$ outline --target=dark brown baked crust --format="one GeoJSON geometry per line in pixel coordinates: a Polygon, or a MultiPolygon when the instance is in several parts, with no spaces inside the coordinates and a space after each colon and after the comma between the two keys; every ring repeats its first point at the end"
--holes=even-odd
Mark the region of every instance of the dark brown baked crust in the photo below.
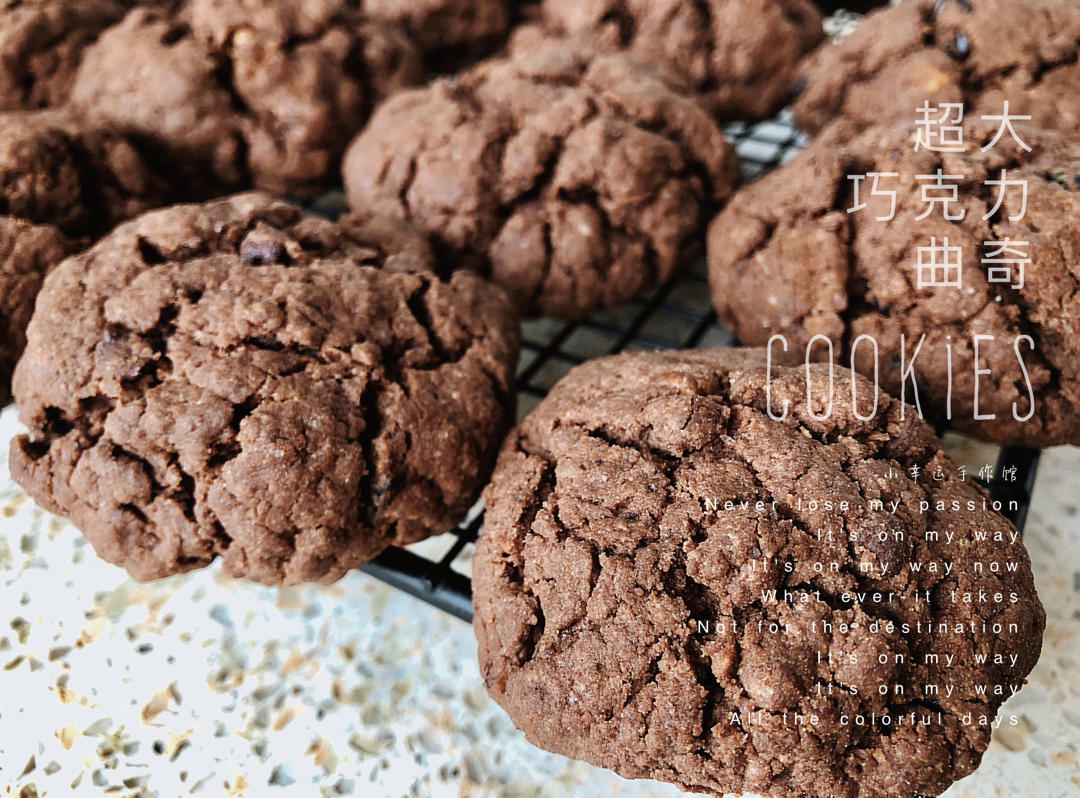
{"type": "Polygon", "coordinates": [[[32,225],[24,220],[9,216],[0,216],[0,407],[6,406],[11,398],[9,386],[13,369],[25,345],[25,330],[33,311],[35,297],[46,275],[76,245],[54,227],[46,225],[32,225]]]}
{"type": "Polygon", "coordinates": [[[29,110],[59,106],[66,102],[74,76],[83,52],[103,30],[121,19],[129,3],[112,0],[0,0],[0,111],[29,110]]]}
{"type": "Polygon", "coordinates": [[[485,61],[453,80],[439,80],[427,88],[403,92],[384,103],[347,151],[343,172],[350,206],[407,219],[427,231],[466,265],[484,272],[507,289],[525,313],[577,317],[624,300],[668,278],[700,245],[703,216],[727,197],[737,177],[737,160],[718,127],[701,108],[622,55],[592,58],[588,48],[571,42],[549,40],[513,57],[485,61]]]}
{"type": "Polygon", "coordinates": [[[1012,114],[1030,114],[1034,125],[1072,133],[1080,124],[1080,5],[1070,0],[903,0],[898,5],[873,12],[860,22],[851,36],[822,47],[806,61],[800,73],[805,88],[793,106],[798,124],[813,134],[838,119],[848,133],[861,131],[868,126],[895,123],[913,124],[923,103],[964,102],[969,117],[1001,113],[1006,99],[1012,114]]]}
{"type": "Polygon", "coordinates": [[[461,519],[481,488],[512,415],[511,389],[518,337],[510,306],[502,292],[466,271],[442,282],[430,271],[431,251],[414,235],[411,244],[400,229],[341,225],[304,215],[297,207],[256,194],[153,212],[121,226],[86,252],[67,260],[47,278],[29,328],[27,349],[15,372],[13,391],[30,434],[12,440],[10,473],[43,507],[69,516],[103,557],[144,580],[201,567],[220,555],[227,573],[269,583],[334,580],[393,543],[407,543],[445,530],[461,519]]]}
{"type": "Polygon", "coordinates": [[[823,38],[822,16],[810,0],[702,0],[693,3],[682,0],[542,0],[543,21],[549,28],[566,34],[587,36],[594,46],[603,50],[626,50],[639,59],[665,71],[701,93],[710,109],[723,119],[755,120],[770,117],[792,96],[798,60],[823,38]]]}
{"type": "Polygon", "coordinates": [[[91,118],[147,139],[173,167],[193,179],[202,171],[213,177],[219,190],[252,186],[278,192],[314,192],[336,176],[342,151],[380,98],[420,78],[421,70],[416,50],[400,30],[366,21],[360,11],[347,1],[255,3],[244,0],[189,0],[170,10],[142,7],[134,9],[86,50],[72,90],[72,105],[91,118]]]}
{"type": "MultiPolygon", "coordinates": [[[[851,140],[826,134],[787,165],[745,188],[711,224],[708,243],[709,273],[714,306],[744,344],[763,345],[774,332],[787,336],[792,359],[801,360],[810,337],[820,334],[832,339],[839,362],[848,363],[847,347],[861,334],[872,335],[881,347],[881,385],[900,395],[900,334],[906,335],[905,362],[910,362],[919,336],[927,336],[915,368],[924,412],[944,418],[949,387],[949,344],[952,349],[952,425],[990,441],[1040,446],[1080,442],[1080,277],[1077,244],[1080,234],[1080,149],[1074,141],[1055,133],[1016,127],[1033,152],[1025,153],[1008,134],[985,154],[980,148],[992,139],[997,127],[977,123],[965,128],[966,153],[913,152],[915,131],[911,127],[877,128],[851,140]],[[928,245],[932,236],[963,248],[962,287],[917,287],[917,248],[928,245]],[[1024,289],[989,282],[981,259],[985,242],[1006,239],[1028,242],[1024,289]],[[940,208],[923,221],[913,221],[924,209],[918,175],[933,175],[940,165],[946,175],[963,175],[958,206],[966,210],[963,221],[944,221],[940,208]],[[895,220],[875,221],[888,213],[888,202],[849,214],[854,199],[848,174],[898,172],[901,177],[881,184],[899,191],[895,220]],[[1010,188],[1003,210],[988,222],[981,218],[992,209],[998,193],[983,181],[997,179],[1006,167],[1009,179],[1029,182],[1026,218],[1012,223],[1007,217],[1019,215],[1020,194],[1010,188]],[[979,413],[997,415],[994,420],[974,421],[974,334],[995,336],[993,342],[980,342],[980,366],[993,371],[980,377],[979,413]],[[1031,335],[1036,351],[1020,345],[1029,377],[1023,375],[1014,346],[1018,335],[1031,335]],[[1026,378],[1033,389],[1037,413],[1028,421],[1015,420],[1013,403],[1022,418],[1029,410],[1026,378]]],[[[871,347],[860,347],[857,368],[868,375],[874,373],[871,347]]],[[[870,184],[864,181],[862,198],[866,200],[870,184]]],[[[912,401],[910,380],[905,395],[912,401]]]]}
{"type": "MultiPolygon", "coordinates": [[[[486,495],[485,523],[474,560],[475,629],[486,687],[533,743],[616,771],[626,777],[664,779],[696,793],[752,792],[787,798],[892,798],[937,793],[975,768],[990,740],[989,727],[963,723],[964,714],[994,716],[1003,698],[977,696],[974,685],[1020,685],[1037,660],[1045,621],[1023,545],[978,542],[972,530],[1013,530],[1009,522],[990,510],[917,512],[921,499],[981,503],[985,493],[971,481],[962,481],[931,429],[882,392],[876,419],[862,423],[851,412],[852,373],[840,368],[832,386],[825,366],[814,365],[809,376],[819,415],[830,396],[837,410],[826,422],[808,416],[804,369],[780,368],[773,372],[773,404],[791,403],[788,420],[775,423],[766,414],[766,369],[762,350],[699,350],[679,353],[632,353],[590,362],[570,372],[506,440],[486,495]],[[953,591],[1017,594],[1014,604],[952,602],[953,591]],[[934,723],[882,726],[873,713],[933,715],[934,723]],[[1007,559],[1019,564],[1008,576],[975,573],[974,562],[1007,559]],[[951,575],[909,571],[909,563],[946,559],[955,565],[951,575]],[[905,471],[912,464],[944,470],[945,479],[910,481],[905,471]],[[984,632],[983,620],[1018,624],[1019,634],[984,632]],[[790,589],[796,600],[764,601],[761,591],[790,589]],[[848,512],[828,512],[813,500],[850,501],[848,512]],[[901,501],[896,515],[869,506],[873,499],[901,501]],[[915,631],[918,623],[948,623],[951,633],[915,631]],[[928,694],[927,684],[954,685],[952,696],[928,694]],[[1017,657],[1015,667],[992,665],[995,654],[1017,657]],[[817,726],[794,724],[793,713],[819,718],[817,726]],[[893,632],[870,627],[875,620],[897,624],[893,632]],[[791,625],[784,631],[768,632],[770,622],[791,625]],[[976,665],[975,654],[989,654],[989,665],[976,665]]],[[[874,391],[864,379],[854,379],[860,413],[874,406],[874,391]]]]}

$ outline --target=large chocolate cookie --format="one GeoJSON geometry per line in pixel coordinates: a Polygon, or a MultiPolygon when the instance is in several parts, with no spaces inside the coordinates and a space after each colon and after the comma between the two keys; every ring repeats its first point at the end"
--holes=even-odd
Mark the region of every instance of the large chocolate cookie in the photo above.
{"type": "Polygon", "coordinates": [[[73,78],[84,50],[103,30],[121,19],[129,2],[114,0],[0,0],[0,111],[37,109],[62,105],[67,100],[73,78]]]}
{"type": "MultiPolygon", "coordinates": [[[[1017,127],[1020,138],[1034,150],[1026,153],[1007,132],[985,153],[998,128],[978,123],[965,127],[963,153],[914,152],[918,132],[908,127],[873,129],[852,140],[823,137],[785,166],[744,189],[712,223],[707,246],[713,304],[745,344],[764,344],[774,332],[786,336],[789,351],[775,353],[800,361],[813,335],[829,337],[838,361],[847,364],[851,346],[861,335],[872,336],[857,347],[856,367],[869,376],[875,372],[873,340],[880,349],[877,369],[883,388],[914,402],[917,393],[923,411],[956,427],[992,441],[1042,446],[1080,441],[1080,144],[1059,134],[1017,127]],[[921,221],[928,208],[923,192],[940,169],[957,191],[957,201],[948,204],[949,221],[940,203],[921,221]],[[879,178],[879,196],[873,196],[874,178],[862,179],[859,200],[868,206],[855,212],[854,183],[848,175],[897,173],[879,178]],[[1000,181],[1004,169],[1007,181],[1027,184],[1026,210],[1020,185],[1005,186],[1003,206],[987,220],[1002,189],[986,181],[1000,181]],[[886,222],[892,206],[891,191],[896,193],[895,219],[886,222]],[[993,259],[1031,262],[992,265],[993,259]]],[[[950,191],[932,188],[926,196],[948,199],[950,191]]],[[[828,356],[823,341],[813,355],[828,356]]]]}
{"type": "Polygon", "coordinates": [[[254,186],[274,191],[313,192],[333,180],[342,151],[381,97],[420,78],[419,58],[405,34],[389,26],[368,22],[354,5],[343,0],[325,3],[301,2],[253,3],[242,0],[187,0],[171,10],[137,7],[86,50],[72,90],[72,104],[90,117],[147,139],[182,175],[206,171],[224,188],[254,186]]]}
{"type": "Polygon", "coordinates": [[[33,311],[35,298],[46,275],[75,245],[55,228],[47,225],[33,225],[21,219],[9,216],[0,216],[0,408],[10,401],[9,386],[12,372],[25,344],[25,330],[33,311]]]}
{"type": "Polygon", "coordinates": [[[150,213],[122,225],[92,248],[63,262],[46,280],[28,331],[28,346],[14,376],[14,393],[29,434],[12,440],[10,473],[44,507],[69,516],[103,557],[143,580],[197,568],[221,556],[227,573],[273,584],[335,579],[394,543],[407,543],[443,531],[461,519],[479,492],[512,414],[512,384],[518,333],[503,292],[465,271],[443,282],[430,271],[431,255],[423,240],[396,229],[337,225],[257,194],[201,205],[182,205],[150,213]]]}
{"type": "Polygon", "coordinates": [[[543,21],[550,28],[563,33],[587,36],[594,46],[603,50],[627,50],[639,59],[663,69],[702,94],[711,110],[724,119],[760,120],[774,114],[791,97],[798,60],[823,38],[821,14],[810,0],[702,0],[694,3],[683,0],[542,0],[543,21]]]}
{"type": "Polygon", "coordinates": [[[807,60],[802,71],[804,90],[794,106],[797,123],[813,133],[839,118],[847,131],[859,131],[870,125],[916,122],[923,104],[964,103],[968,116],[1001,115],[1007,99],[1010,114],[1030,115],[1036,125],[1073,133],[1080,123],[1080,5],[1072,0],[903,0],[898,5],[869,14],[848,37],[821,48],[807,60]]]}
{"type": "Polygon", "coordinates": [[[485,61],[453,80],[439,80],[427,88],[403,92],[382,105],[346,154],[344,176],[350,206],[409,220],[434,235],[441,246],[507,288],[525,313],[573,317],[620,302],[671,276],[699,246],[704,215],[727,197],[737,176],[737,161],[719,129],[701,108],[622,55],[592,58],[588,49],[570,42],[547,41],[514,57],[485,61]]]}
{"type": "Polygon", "coordinates": [[[572,371],[508,438],[486,494],[486,518],[474,561],[475,620],[481,670],[489,691],[534,744],[615,770],[627,778],[656,778],[709,794],[753,792],[784,798],[900,798],[937,793],[975,768],[990,741],[989,724],[1007,694],[1020,687],[1039,656],[1045,616],[1033,587],[1028,556],[1011,523],[982,504],[987,494],[959,474],[929,427],[843,368],[830,379],[827,366],[774,369],[770,393],[774,413],[789,407],[785,421],[770,420],[765,356],[761,350],[702,350],[677,353],[634,353],[590,362],[572,371]]]}

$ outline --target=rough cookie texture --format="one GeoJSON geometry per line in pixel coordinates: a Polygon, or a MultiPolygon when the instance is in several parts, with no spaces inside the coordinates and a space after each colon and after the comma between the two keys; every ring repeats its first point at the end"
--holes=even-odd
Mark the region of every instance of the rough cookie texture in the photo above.
{"type": "Polygon", "coordinates": [[[9,387],[12,372],[25,344],[25,330],[33,310],[35,297],[47,272],[74,248],[74,244],[55,228],[47,225],[33,225],[11,216],[0,216],[0,407],[5,406],[11,399],[9,387]]]}
{"type": "Polygon", "coordinates": [[[363,11],[373,19],[396,25],[407,31],[412,39],[424,53],[429,64],[437,68],[444,63],[455,64],[478,59],[477,55],[489,50],[504,40],[514,16],[514,8],[521,0],[363,0],[363,11]]]}
{"type": "Polygon", "coordinates": [[[439,80],[427,88],[403,92],[387,101],[349,148],[343,168],[350,206],[396,216],[421,226],[466,266],[480,270],[505,287],[525,313],[577,317],[624,300],[668,278],[699,247],[704,214],[726,199],[737,176],[737,159],[716,124],[690,98],[674,92],[653,75],[622,55],[593,58],[588,49],[567,41],[546,41],[513,57],[485,61],[453,80],[439,80]]]}
{"type": "Polygon", "coordinates": [[[143,580],[197,568],[221,556],[227,573],[271,584],[335,579],[393,543],[404,544],[447,529],[462,518],[479,492],[514,411],[511,390],[518,337],[510,306],[500,290],[465,271],[443,282],[432,273],[430,249],[398,228],[333,224],[261,195],[245,195],[204,205],[179,205],[123,224],[92,248],[63,262],[45,281],[13,383],[21,419],[31,432],[11,442],[10,473],[44,508],[68,515],[103,557],[143,580]]]}
{"type": "Polygon", "coordinates": [[[103,30],[121,19],[128,3],[111,0],[1,0],[0,5],[0,111],[37,109],[62,105],[66,100],[83,51],[103,30]]]}
{"type": "Polygon", "coordinates": [[[902,0],[900,4],[869,14],[849,37],[822,47],[806,61],[800,73],[805,88],[793,107],[798,124],[813,133],[839,118],[848,132],[862,131],[866,126],[902,122],[913,125],[922,104],[963,103],[969,116],[1001,114],[1006,100],[1011,114],[1031,115],[1034,125],[1072,133],[1080,123],[1080,5],[1072,0],[902,0]]]}
{"type": "Polygon", "coordinates": [[[419,56],[403,32],[389,26],[368,22],[354,5],[343,0],[318,4],[296,0],[274,3],[245,0],[188,0],[172,9],[136,8],[86,50],[72,90],[72,104],[90,117],[147,139],[174,168],[193,177],[205,171],[224,189],[253,186],[279,192],[314,192],[333,179],[343,150],[380,98],[420,78],[419,56]]]}
{"type": "Polygon", "coordinates": [[[62,109],[41,111],[0,113],[0,213],[21,217],[33,222],[53,225],[72,235],[90,235],[102,233],[117,222],[172,199],[179,188],[163,178],[157,167],[130,136],[91,123],[62,109]]]}
{"type": "MultiPolygon", "coordinates": [[[[964,715],[993,717],[1003,699],[977,695],[976,684],[1020,686],[1038,658],[1045,621],[1022,543],[979,543],[973,530],[1013,531],[1010,523],[990,509],[917,511],[920,500],[982,504],[983,490],[960,477],[931,430],[882,392],[873,421],[859,421],[851,411],[852,374],[840,368],[832,385],[825,365],[774,370],[772,406],[791,405],[783,423],[767,416],[765,359],[762,350],[700,350],[679,353],[633,353],[590,362],[570,372],[508,438],[485,496],[487,514],[474,561],[475,628],[486,687],[531,741],[545,748],[616,770],[625,777],[665,779],[695,793],[751,792],[791,798],[895,798],[937,793],[975,768],[990,740],[989,727],[963,723],[964,715]],[[1006,595],[1006,604],[953,602],[952,594],[983,590],[1006,595]],[[1018,566],[1008,575],[975,572],[975,563],[1008,559],[1018,566]],[[945,479],[910,481],[905,470],[911,465],[944,469],[945,479]],[[909,563],[945,560],[955,565],[950,575],[910,570],[909,563]],[[806,412],[809,389],[817,416],[833,400],[834,412],[823,422],[806,412]],[[983,631],[982,621],[1017,625],[1018,633],[983,631]],[[874,499],[900,502],[896,515],[872,507],[874,499]],[[827,511],[826,500],[850,502],[847,511],[827,511]],[[952,695],[926,691],[933,684],[954,686],[952,695]],[[795,725],[796,712],[819,723],[795,725]],[[874,620],[896,626],[873,631],[874,620]]],[[[860,414],[876,406],[872,385],[853,379],[860,414]]]]}
{"type": "MultiPolygon", "coordinates": [[[[905,335],[904,365],[910,365],[920,337],[926,335],[914,366],[921,406],[928,415],[944,418],[951,388],[952,425],[990,441],[1040,446],[1080,441],[1080,146],[1056,133],[1016,127],[1031,153],[1024,152],[1007,132],[991,150],[980,151],[996,134],[996,125],[968,124],[963,153],[914,152],[915,131],[908,127],[874,129],[851,141],[825,135],[784,167],[746,188],[711,224],[707,246],[713,305],[745,344],[764,344],[774,332],[787,336],[790,359],[801,360],[810,337],[821,334],[833,340],[835,358],[847,364],[849,347],[861,335],[871,335],[879,345],[882,388],[901,395],[901,335],[905,335]],[[918,251],[932,240],[962,249],[961,286],[918,287],[918,251]],[[1008,238],[1033,261],[1024,268],[1024,288],[990,282],[982,258],[995,248],[983,244],[1008,238]],[[949,207],[951,216],[963,211],[963,220],[945,221],[940,204],[927,219],[914,220],[926,210],[919,175],[934,175],[940,166],[944,175],[960,175],[959,202],[949,207]],[[871,195],[871,180],[863,180],[860,200],[869,202],[864,210],[846,213],[855,203],[850,175],[895,171],[899,178],[882,178],[880,189],[898,192],[895,219],[886,222],[892,200],[871,195]],[[1020,191],[1009,187],[1002,209],[988,221],[982,219],[996,204],[998,190],[984,181],[999,180],[1005,168],[1009,179],[1028,182],[1026,214],[1019,221],[1023,199],[1020,191]],[[979,377],[979,413],[996,418],[976,421],[974,335],[994,336],[979,343],[979,368],[992,371],[979,377]],[[1028,380],[1036,403],[1033,418],[1019,422],[1030,410],[1028,380]],[[1023,334],[1034,340],[1034,351],[1016,339],[1023,334]],[[1017,351],[1022,355],[1028,374],[1022,372],[1017,351]]],[[[873,348],[866,343],[858,349],[857,369],[868,375],[874,374],[873,348]]],[[[904,397],[914,402],[912,381],[907,379],[904,397]]],[[[827,355],[824,345],[814,355],[827,355]]]]}
{"type": "Polygon", "coordinates": [[[668,72],[701,93],[710,109],[724,119],[765,119],[780,109],[792,94],[798,60],[823,38],[822,16],[810,0],[618,0],[542,0],[543,21],[550,28],[563,33],[588,36],[593,45],[603,50],[627,50],[638,58],[668,72]]]}

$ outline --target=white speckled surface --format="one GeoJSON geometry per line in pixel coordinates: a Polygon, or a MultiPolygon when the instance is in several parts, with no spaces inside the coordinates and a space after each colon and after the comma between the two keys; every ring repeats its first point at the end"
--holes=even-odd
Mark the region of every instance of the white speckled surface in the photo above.
{"type": "MultiPolygon", "coordinates": [[[[329,588],[307,587],[281,591],[223,579],[219,567],[149,585],[134,584],[119,570],[100,561],[71,525],[36,508],[7,476],[7,442],[17,428],[12,408],[0,415],[0,755],[0,786],[8,795],[275,796],[678,796],[678,790],[654,783],[624,781],[610,773],[531,748],[484,692],[475,663],[475,643],[469,626],[358,573],[329,588]]],[[[1057,798],[1080,795],[1080,526],[1080,449],[1058,449],[1045,455],[1026,537],[1049,619],[1044,654],[1028,686],[1002,710],[1022,716],[1021,726],[999,730],[980,770],[945,794],[951,798],[1010,796],[1057,798]]]]}

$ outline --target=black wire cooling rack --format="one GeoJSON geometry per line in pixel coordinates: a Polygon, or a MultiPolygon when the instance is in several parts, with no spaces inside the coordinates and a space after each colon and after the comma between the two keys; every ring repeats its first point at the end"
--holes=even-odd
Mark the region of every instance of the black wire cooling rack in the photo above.
{"type": "MultiPolygon", "coordinates": [[[[565,322],[547,319],[524,323],[517,387],[519,418],[532,409],[564,373],[588,359],[628,350],[692,348],[735,344],[733,334],[720,325],[711,306],[704,260],[674,280],[637,300],[579,321],[565,322]]],[[[407,548],[390,548],[360,570],[464,620],[471,621],[472,609],[469,564],[472,548],[482,523],[482,513],[478,507],[466,521],[443,536],[407,548]]],[[[747,181],[786,162],[806,143],[786,111],[775,119],[752,126],[737,123],[726,128],[729,139],[734,143],[747,181]]],[[[1013,480],[997,479],[985,484],[994,499],[1010,509],[1003,513],[1023,531],[1038,463],[1038,452],[1030,449],[989,447],[994,453],[988,456],[983,445],[975,445],[974,457],[996,456],[995,474],[1000,476],[1007,467],[1015,468],[1013,480]]]]}

